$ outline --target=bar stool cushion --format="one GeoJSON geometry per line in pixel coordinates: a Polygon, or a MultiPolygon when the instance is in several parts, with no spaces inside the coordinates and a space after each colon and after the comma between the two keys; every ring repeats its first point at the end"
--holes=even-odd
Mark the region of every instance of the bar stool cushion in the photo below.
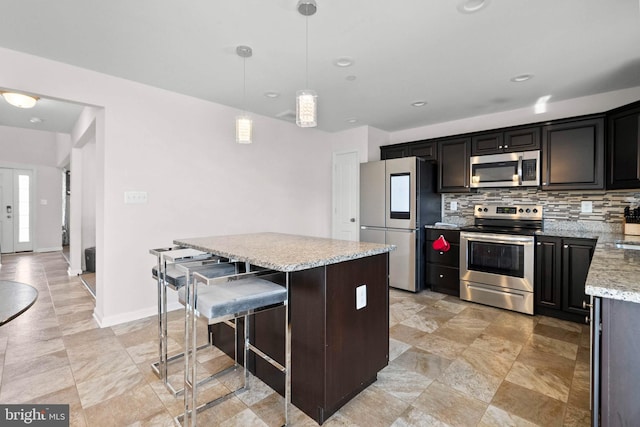
{"type": "MultiPolygon", "coordinates": [[[[230,315],[264,307],[275,304],[283,303],[287,298],[287,292],[285,287],[263,279],[253,277],[212,285],[198,285],[197,293],[196,310],[209,319],[230,315]]],[[[179,291],[179,300],[183,305],[185,301],[184,295],[186,290],[183,286],[179,291]]]]}
{"type": "MultiPolygon", "coordinates": [[[[208,278],[212,278],[235,274],[236,270],[234,265],[229,263],[221,263],[217,264],[207,264],[200,266],[189,267],[191,271],[197,272],[208,278]]],[[[186,273],[182,270],[177,268],[175,263],[167,266],[166,271],[166,282],[170,285],[177,289],[183,287],[186,283],[186,273]]],[[[152,267],[152,273],[153,277],[158,277],[157,267],[152,267]]],[[[164,275],[161,270],[161,278],[164,279],[164,275]]]]}

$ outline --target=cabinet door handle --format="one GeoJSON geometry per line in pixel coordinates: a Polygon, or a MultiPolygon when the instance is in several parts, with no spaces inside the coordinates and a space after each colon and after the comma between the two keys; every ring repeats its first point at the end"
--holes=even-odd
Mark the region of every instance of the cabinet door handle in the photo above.
{"type": "Polygon", "coordinates": [[[537,242],[536,244],[537,246],[541,246],[541,242],[537,242]]]}
{"type": "Polygon", "coordinates": [[[585,324],[590,324],[590,320],[589,316],[585,316],[585,324]]]}
{"type": "Polygon", "coordinates": [[[563,245],[563,246],[565,249],[569,248],[569,245],[565,245],[567,244],[563,245]]]}
{"type": "Polygon", "coordinates": [[[508,145],[504,145],[505,150],[507,147],[508,149],[508,145]]]}
{"type": "Polygon", "coordinates": [[[590,309],[592,306],[592,304],[588,304],[587,302],[583,300],[582,307],[584,309],[590,309]]]}
{"type": "Polygon", "coordinates": [[[445,276],[442,274],[440,274],[439,277],[442,278],[445,276]]]}
{"type": "Polygon", "coordinates": [[[497,148],[501,149],[504,147],[501,145],[497,148]]]}

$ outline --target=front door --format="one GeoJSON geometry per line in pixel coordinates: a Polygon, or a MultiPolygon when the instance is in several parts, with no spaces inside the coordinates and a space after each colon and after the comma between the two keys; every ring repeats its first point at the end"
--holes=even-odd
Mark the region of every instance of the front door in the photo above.
{"type": "Polygon", "coordinates": [[[33,250],[32,235],[32,197],[33,189],[32,170],[23,170],[0,168],[0,252],[5,253],[28,251],[33,250]]]}

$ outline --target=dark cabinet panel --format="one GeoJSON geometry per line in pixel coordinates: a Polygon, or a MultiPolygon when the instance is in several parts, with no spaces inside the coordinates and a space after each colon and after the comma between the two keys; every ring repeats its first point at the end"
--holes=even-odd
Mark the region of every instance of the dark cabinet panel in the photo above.
{"type": "Polygon", "coordinates": [[[543,128],[542,145],[542,190],[579,189],[604,189],[604,121],[602,117],[547,125],[543,128]]]}
{"type": "Polygon", "coordinates": [[[536,150],[540,149],[541,142],[540,139],[541,127],[530,127],[526,128],[520,128],[504,132],[504,143],[503,147],[505,152],[522,151],[536,150]]]}
{"type": "MultiPolygon", "coordinates": [[[[600,403],[600,423],[602,427],[636,426],[640,417],[640,406],[637,399],[640,394],[640,365],[637,358],[640,353],[640,304],[632,302],[602,298],[601,338],[601,365],[595,364],[594,376],[602,380],[591,383],[600,385],[599,392],[600,399],[594,406],[600,403]]],[[[596,335],[594,342],[598,341],[596,335]]]]}
{"type": "Polygon", "coordinates": [[[492,154],[499,153],[503,152],[503,132],[498,132],[500,133],[483,134],[472,137],[472,144],[471,155],[475,156],[476,155],[492,154]]]}
{"type": "Polygon", "coordinates": [[[563,263],[563,302],[562,307],[564,311],[584,316],[588,316],[588,310],[583,308],[583,304],[587,299],[584,288],[589,268],[595,247],[595,241],[582,239],[563,239],[563,253],[562,257],[563,263]]]}
{"type": "Polygon", "coordinates": [[[498,153],[537,150],[540,149],[540,126],[515,128],[501,132],[486,133],[477,135],[472,137],[472,144],[471,155],[500,154],[498,153]]]}
{"type": "Polygon", "coordinates": [[[438,170],[439,174],[438,185],[438,192],[470,192],[469,180],[470,154],[471,142],[470,138],[462,138],[460,139],[452,139],[442,140],[438,142],[438,170]]]}
{"type": "Polygon", "coordinates": [[[538,307],[543,308],[562,309],[561,299],[562,295],[561,290],[562,281],[561,268],[561,261],[562,261],[560,248],[561,244],[561,238],[551,237],[537,237],[535,257],[536,255],[535,280],[535,300],[538,307]]]}
{"type": "Polygon", "coordinates": [[[422,158],[426,160],[436,160],[437,156],[436,143],[432,141],[427,142],[419,142],[409,143],[408,148],[408,156],[413,156],[422,158]]]}
{"type": "Polygon", "coordinates": [[[589,239],[552,237],[548,236],[540,236],[536,237],[535,284],[536,313],[583,323],[589,311],[583,308],[583,302],[587,301],[584,288],[596,241],[589,239]]]}
{"type": "Polygon", "coordinates": [[[616,111],[608,116],[608,148],[607,171],[607,189],[616,189],[640,188],[640,103],[635,103],[616,111]]]}
{"type": "Polygon", "coordinates": [[[408,151],[408,146],[404,145],[398,145],[384,146],[380,147],[381,153],[381,160],[385,160],[397,158],[407,157],[409,156],[408,151]]]}
{"type": "Polygon", "coordinates": [[[440,292],[459,297],[460,288],[459,283],[459,230],[427,229],[426,255],[427,259],[426,268],[427,272],[426,277],[426,281],[427,287],[436,292],[440,292]],[[432,246],[433,242],[440,237],[441,234],[450,244],[450,250],[445,252],[434,250],[432,246]]]}

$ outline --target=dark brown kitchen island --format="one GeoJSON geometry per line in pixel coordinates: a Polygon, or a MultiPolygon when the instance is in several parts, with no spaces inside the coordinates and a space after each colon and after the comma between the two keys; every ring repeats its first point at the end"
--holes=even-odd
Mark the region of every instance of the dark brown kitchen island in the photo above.
{"type": "MultiPolygon", "coordinates": [[[[387,245],[275,233],[258,233],[254,234],[177,239],[174,243],[206,251],[223,257],[282,272],[284,282],[288,277],[291,338],[291,402],[320,424],[361,391],[376,380],[378,372],[387,365],[389,356],[389,328],[388,253],[395,247],[387,245]]],[[[285,361],[285,341],[279,326],[283,321],[284,311],[275,310],[259,314],[249,340],[275,355],[280,364],[285,361]]],[[[248,362],[255,375],[282,394],[285,386],[284,376],[267,363],[259,359],[248,362]]],[[[214,325],[214,344],[232,355],[232,332],[226,325],[214,325]]]]}

